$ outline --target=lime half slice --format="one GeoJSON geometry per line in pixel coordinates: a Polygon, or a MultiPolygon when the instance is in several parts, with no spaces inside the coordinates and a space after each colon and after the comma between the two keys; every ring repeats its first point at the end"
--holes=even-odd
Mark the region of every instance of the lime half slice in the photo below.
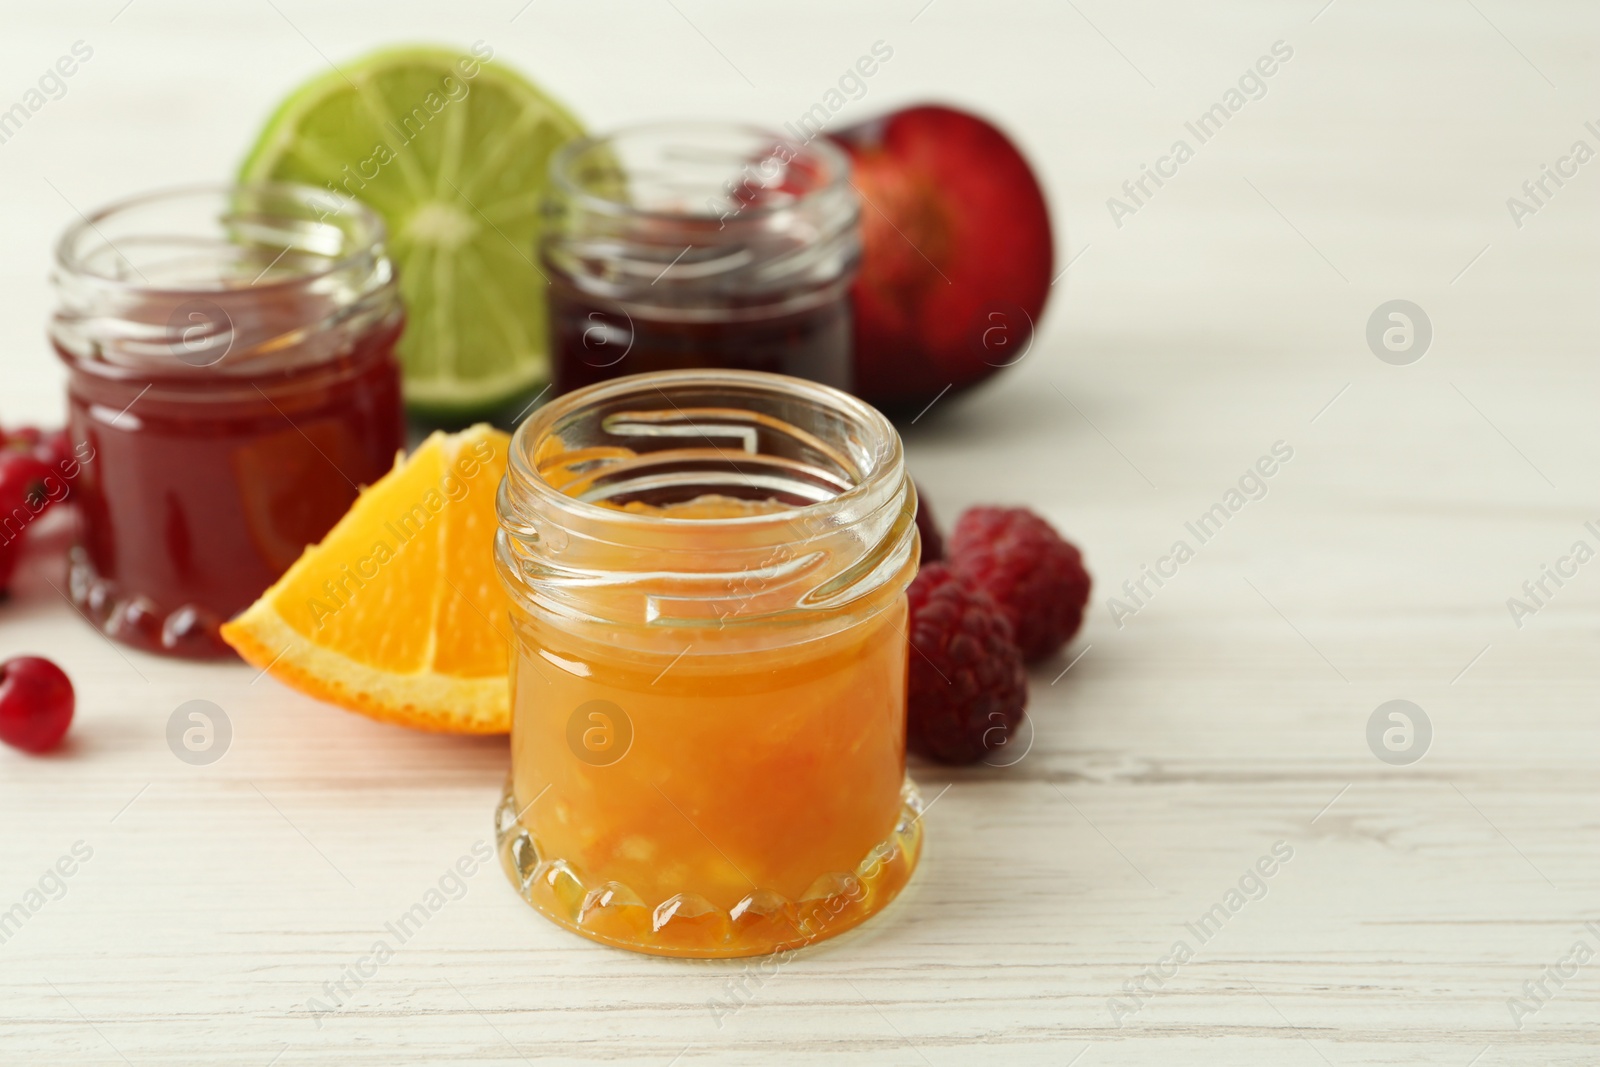
{"type": "Polygon", "coordinates": [[[584,131],[570,113],[524,78],[488,60],[492,51],[479,45],[472,54],[418,46],[382,51],[310,81],[291,94],[273,115],[241,168],[241,181],[281,180],[302,182],[327,191],[330,208],[350,196],[369,204],[386,219],[409,323],[399,346],[409,407],[445,419],[470,417],[514,401],[548,379],[544,278],[536,264],[536,245],[549,156],[584,131]]]}

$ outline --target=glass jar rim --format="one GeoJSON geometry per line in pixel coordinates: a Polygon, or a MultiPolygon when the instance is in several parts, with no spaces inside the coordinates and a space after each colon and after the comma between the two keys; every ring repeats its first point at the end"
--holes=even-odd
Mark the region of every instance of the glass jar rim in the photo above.
{"type": "Polygon", "coordinates": [[[890,420],[870,404],[837,388],[786,375],[760,371],[708,369],[685,369],[634,374],[590,385],[555,398],[530,414],[514,432],[510,446],[507,487],[526,487],[543,503],[570,510],[583,518],[639,529],[666,525],[671,528],[732,529],[789,521],[812,506],[846,507],[882,489],[884,482],[903,476],[903,445],[890,420]],[[762,387],[774,391],[782,390],[843,412],[887,446],[872,455],[871,465],[853,485],[827,500],[772,512],[714,518],[692,518],[635,512],[604,506],[566,494],[548,482],[537,470],[531,455],[558,421],[585,407],[636,391],[647,380],[655,386],[723,387],[762,387]]]}
{"type": "Polygon", "coordinates": [[[549,160],[549,178],[560,194],[599,214],[661,220],[718,219],[717,213],[644,208],[585,189],[573,176],[574,163],[588,151],[631,137],[677,131],[689,134],[738,134],[796,149],[790,160],[806,152],[813,153],[827,167],[827,179],[799,195],[795,202],[745,205],[735,214],[742,219],[761,219],[795,208],[795,204],[815,200],[837,192],[850,184],[850,159],[844,151],[821,137],[801,140],[756,124],[710,120],[672,120],[634,123],[602,134],[588,135],[564,144],[549,160]]]}
{"type": "Polygon", "coordinates": [[[525,421],[513,437],[497,499],[496,569],[515,606],[578,626],[610,627],[613,640],[642,624],[631,640],[650,644],[685,627],[722,633],[736,643],[772,620],[785,622],[760,640],[791,641],[832,632],[851,618],[885,609],[904,589],[916,560],[915,490],[906,472],[902,444],[890,421],[870,405],[833,387],[783,375],[745,370],[687,369],[628,376],[565,394],[525,421]],[[674,504],[711,503],[693,516],[664,514],[674,504]]]}
{"type": "MultiPolygon", "coordinates": [[[[121,214],[160,203],[241,193],[263,194],[297,202],[304,207],[312,207],[315,198],[324,195],[324,191],[305,183],[274,181],[255,182],[201,182],[163,188],[129,196],[101,206],[68,226],[54,246],[55,266],[79,281],[114,291],[149,292],[203,295],[215,293],[219,288],[142,283],[96,271],[84,262],[84,250],[78,247],[88,234],[95,234],[115,251],[117,247],[99,230],[98,224],[121,214]]],[[[353,198],[343,197],[333,214],[346,214],[355,220],[350,250],[313,269],[251,284],[251,288],[266,292],[304,285],[351,270],[374,258],[387,243],[387,227],[380,214],[353,198]]]]}

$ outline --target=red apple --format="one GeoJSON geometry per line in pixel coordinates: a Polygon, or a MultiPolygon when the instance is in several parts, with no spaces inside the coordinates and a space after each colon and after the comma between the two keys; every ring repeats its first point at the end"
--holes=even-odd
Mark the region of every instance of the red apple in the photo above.
{"type": "Polygon", "coordinates": [[[1051,287],[1054,243],[1043,191],[1024,157],[999,129],[972,114],[941,106],[918,106],[838,132],[833,138],[849,153],[862,206],[863,264],[854,289],[856,392],[865,399],[893,413],[916,412],[948,388],[953,392],[972,386],[1025,355],[1051,287]]]}

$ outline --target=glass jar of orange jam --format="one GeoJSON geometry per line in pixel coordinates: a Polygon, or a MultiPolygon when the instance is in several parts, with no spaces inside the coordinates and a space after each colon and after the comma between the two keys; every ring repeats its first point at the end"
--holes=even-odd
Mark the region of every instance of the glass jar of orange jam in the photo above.
{"type": "Polygon", "coordinates": [[[877,410],[831,387],[764,372],[693,370],[636,375],[582,389],[542,407],[517,430],[499,500],[498,570],[510,596],[514,634],[512,768],[495,826],[503,865],[525,900],[558,924],[600,942],[654,954],[696,957],[746,956],[790,949],[846,931],[880,910],[903,889],[920,855],[920,800],[905,773],[907,587],[919,563],[914,494],[895,429],[877,410]]]}
{"type": "Polygon", "coordinates": [[[363,486],[387,473],[404,441],[400,370],[393,351],[405,321],[381,219],[353,201],[340,207],[314,189],[290,185],[183,189],[136,198],[96,212],[71,227],[59,242],[54,280],[58,301],[49,334],[68,371],[68,429],[82,468],[73,492],[80,526],[69,564],[68,591],[82,614],[106,634],[149,651],[192,657],[231,656],[217,626],[251,603],[342,516],[363,486]]]}

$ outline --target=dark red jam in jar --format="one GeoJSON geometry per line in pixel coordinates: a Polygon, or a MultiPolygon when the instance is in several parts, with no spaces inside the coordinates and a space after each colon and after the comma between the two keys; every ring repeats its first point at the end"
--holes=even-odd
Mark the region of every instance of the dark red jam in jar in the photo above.
{"type": "Polygon", "coordinates": [[[70,596],[89,621],[117,640],[151,651],[191,657],[231,655],[216,633],[219,625],[251,603],[343,515],[360,490],[389,471],[404,440],[400,374],[393,349],[405,324],[382,221],[353,202],[330,214],[312,189],[286,185],[181,190],[128,200],[91,215],[67,231],[58,247],[54,280],[59,302],[50,327],[51,340],[68,369],[69,430],[82,468],[74,489],[80,525],[69,568],[70,596]]]}
{"type": "Polygon", "coordinates": [[[761,129],[714,124],[667,124],[636,127],[570,144],[555,155],[540,258],[547,277],[553,380],[557,393],[628,374],[695,367],[760,370],[802,377],[848,390],[852,384],[852,323],[848,292],[860,261],[859,210],[845,154],[823,140],[803,142],[761,129]]]}

